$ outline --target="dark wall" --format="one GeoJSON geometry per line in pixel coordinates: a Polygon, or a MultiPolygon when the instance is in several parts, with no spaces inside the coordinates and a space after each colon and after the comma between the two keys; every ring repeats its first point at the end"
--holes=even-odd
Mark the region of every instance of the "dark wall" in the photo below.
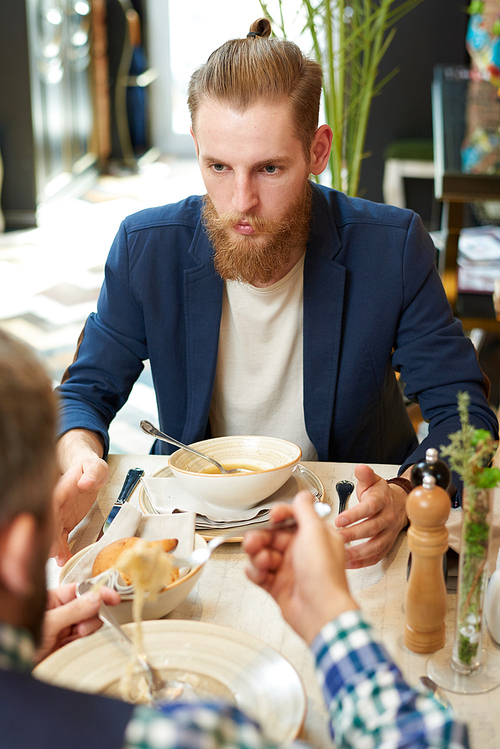
{"type": "MultiPolygon", "coordinates": [[[[373,100],[366,141],[366,151],[372,155],[364,160],[361,173],[359,195],[378,202],[383,202],[382,186],[384,163],[384,150],[391,141],[400,138],[432,138],[431,85],[434,65],[438,63],[469,63],[465,47],[465,38],[468,16],[465,10],[468,4],[466,0],[425,0],[397,24],[397,32],[381,64],[381,78],[398,66],[399,71],[373,100]]],[[[425,192],[424,208],[429,211],[432,198],[432,180],[419,180],[420,186],[425,192]]],[[[408,205],[419,213],[423,195],[417,196],[415,190],[417,181],[411,180],[414,200],[419,205],[408,205]]]]}
{"type": "Polygon", "coordinates": [[[34,167],[33,137],[31,117],[30,78],[27,38],[27,27],[25,3],[20,0],[1,0],[0,5],[0,116],[0,149],[4,163],[4,180],[1,198],[7,221],[11,215],[14,223],[17,216],[20,220],[20,226],[34,222],[34,215],[36,207],[34,167]]]}

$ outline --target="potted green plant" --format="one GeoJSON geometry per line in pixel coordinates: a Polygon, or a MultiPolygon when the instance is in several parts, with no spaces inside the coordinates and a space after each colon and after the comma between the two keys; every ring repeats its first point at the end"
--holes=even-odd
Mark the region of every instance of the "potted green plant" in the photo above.
{"type": "MultiPolygon", "coordinates": [[[[423,0],[327,0],[301,0],[299,12],[302,18],[303,30],[310,38],[313,55],[323,68],[324,75],[323,94],[326,120],[333,130],[334,138],[329,164],[332,187],[353,196],[357,195],[362,159],[366,157],[365,142],[372,99],[399,70],[395,69],[381,79],[379,73],[380,63],[396,32],[395,24],[405,15],[423,0]]],[[[259,0],[263,11],[283,37],[287,37],[283,0],[259,0]],[[274,19],[271,13],[271,6],[278,8],[274,19]]]]}

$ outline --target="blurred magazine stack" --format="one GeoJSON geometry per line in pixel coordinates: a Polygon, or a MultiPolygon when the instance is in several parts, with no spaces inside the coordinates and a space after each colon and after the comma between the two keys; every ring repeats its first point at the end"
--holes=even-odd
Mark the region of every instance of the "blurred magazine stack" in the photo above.
{"type": "MultiPolygon", "coordinates": [[[[484,225],[462,229],[460,233],[458,252],[458,291],[457,312],[461,315],[476,317],[480,316],[500,319],[500,226],[492,225],[484,225]]],[[[444,243],[441,231],[430,232],[438,254],[444,250],[444,243]]]]}
{"type": "Polygon", "coordinates": [[[500,227],[491,225],[461,229],[459,241],[458,266],[459,264],[458,281],[459,292],[492,294],[495,290],[495,281],[500,281],[500,227]]]}

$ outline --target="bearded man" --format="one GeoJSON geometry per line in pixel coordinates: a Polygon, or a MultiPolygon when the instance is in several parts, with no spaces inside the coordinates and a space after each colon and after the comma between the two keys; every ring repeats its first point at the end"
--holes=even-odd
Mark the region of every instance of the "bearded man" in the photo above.
{"type": "MultiPolygon", "coordinates": [[[[383,558],[406,523],[405,504],[412,464],[424,457],[427,446],[440,447],[459,426],[456,410],[457,391],[468,391],[471,397],[470,422],[497,435],[498,423],[487,403],[487,384],[470,341],[464,337],[461,323],[454,319],[435,266],[435,248],[416,213],[349,197],[308,180],[326,169],[333,135],[327,125],[318,126],[322,75],[318,64],[305,58],[294,43],[271,38],[269,20],[259,18],[246,38],[226,42],[191,78],[188,97],[194,144],[208,195],[137,213],[123,222],[109,255],[97,313],[88,318],[75,359],[59,389],[63,407],[58,455],[62,476],[56,491],[60,512],[59,562],[68,557],[67,534],[90,507],[107,477],[108,424],[125,402],[146,358],[150,361],[162,430],[186,443],[222,435],[259,434],[281,437],[301,445],[304,460],[356,462],[358,504],[346,510],[336,521],[346,541],[364,540],[347,548],[347,567],[370,565],[383,558]],[[395,371],[401,373],[409,400],[418,400],[430,435],[419,445],[398,388],[395,371]],[[400,464],[399,476],[386,482],[364,463],[400,464]]],[[[152,446],[156,454],[170,450],[163,441],[152,446]]]]}

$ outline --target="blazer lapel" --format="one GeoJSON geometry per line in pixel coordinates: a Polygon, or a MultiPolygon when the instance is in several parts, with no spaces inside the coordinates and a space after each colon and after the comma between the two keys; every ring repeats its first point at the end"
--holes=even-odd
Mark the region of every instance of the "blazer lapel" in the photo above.
{"type": "Polygon", "coordinates": [[[329,460],[329,445],[339,368],[346,269],[333,259],[342,246],[324,196],[314,187],[313,206],[314,219],[304,265],[304,307],[303,336],[304,408],[306,428],[310,438],[316,448],[319,460],[324,461],[329,460]]]}

